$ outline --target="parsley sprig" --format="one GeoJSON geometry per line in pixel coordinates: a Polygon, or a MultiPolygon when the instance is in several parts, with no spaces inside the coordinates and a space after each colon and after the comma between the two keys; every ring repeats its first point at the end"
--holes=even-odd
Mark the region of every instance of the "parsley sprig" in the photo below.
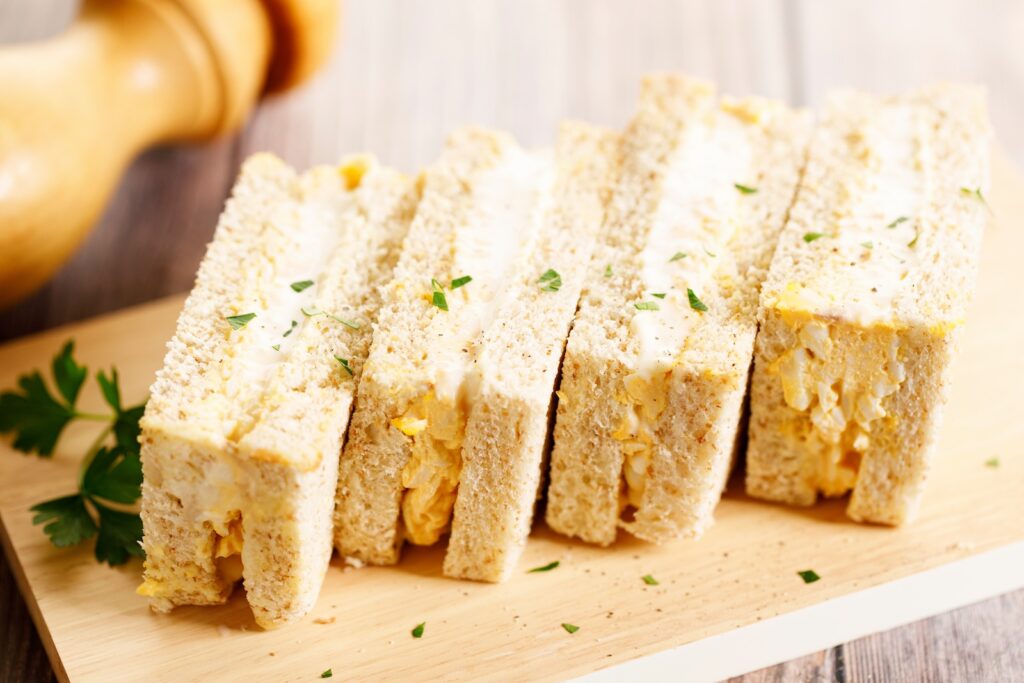
{"type": "Polygon", "coordinates": [[[19,378],[17,390],[0,392],[0,433],[14,433],[13,448],[26,453],[35,453],[42,457],[50,457],[64,428],[75,419],[107,423],[84,458],[79,475],[77,492],[32,506],[33,524],[44,524],[43,530],[56,547],[70,547],[96,537],[95,554],[98,561],[114,565],[123,564],[131,556],[143,557],[141,545],[142,526],[139,514],[119,508],[134,504],[141,495],[142,472],[138,440],[140,420],[146,403],[128,407],[122,405],[117,371],[113,368],[109,375],[100,370],[96,377],[102,396],[113,412],[109,415],[78,411],[77,402],[89,371],[73,358],[74,342],[69,340],[54,358],[51,368],[56,394],[52,393],[38,369],[19,378]]]}

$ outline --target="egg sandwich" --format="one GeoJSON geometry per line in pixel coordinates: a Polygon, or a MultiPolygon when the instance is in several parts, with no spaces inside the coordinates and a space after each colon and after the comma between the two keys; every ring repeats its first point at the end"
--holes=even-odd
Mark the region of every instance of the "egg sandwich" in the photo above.
{"type": "Polygon", "coordinates": [[[940,85],[889,98],[844,91],[829,97],[811,145],[805,176],[763,289],[760,305],[761,330],[756,343],[756,366],[752,382],[746,489],[754,497],[808,506],[820,496],[840,496],[852,491],[846,513],[855,520],[895,525],[908,521],[917,508],[927,476],[949,382],[949,372],[976,273],[983,230],[989,217],[987,203],[990,134],[983,92],[968,86],[940,85]]]}
{"type": "Polygon", "coordinates": [[[336,545],[341,555],[376,564],[396,563],[404,541],[429,546],[450,533],[443,569],[447,576],[498,582],[511,573],[528,536],[541,480],[554,385],[565,341],[590,260],[594,236],[603,219],[607,186],[617,164],[618,136],[578,122],[562,126],[554,150],[526,151],[507,134],[469,127],[452,134],[438,162],[425,172],[422,197],[382,310],[362,376],[348,439],[341,462],[336,518],[336,545]]]}
{"type": "Polygon", "coordinates": [[[545,519],[554,530],[605,546],[615,540],[619,527],[646,541],[661,542],[677,537],[699,535],[709,525],[732,464],[753,350],[758,292],[799,180],[810,126],[809,115],[769,100],[719,98],[710,83],[675,75],[652,75],[643,81],[638,110],[624,133],[622,162],[563,362],[545,519]]]}
{"type": "Polygon", "coordinates": [[[240,578],[258,625],[271,628],[303,616],[315,602],[331,556],[332,521],[339,455],[356,385],[369,345],[382,287],[389,280],[418,198],[417,184],[365,157],[351,159],[337,168],[319,167],[301,176],[271,155],[256,155],[245,163],[180,316],[142,420],[144,581],[139,590],[159,612],[180,605],[223,604],[240,578]]]}

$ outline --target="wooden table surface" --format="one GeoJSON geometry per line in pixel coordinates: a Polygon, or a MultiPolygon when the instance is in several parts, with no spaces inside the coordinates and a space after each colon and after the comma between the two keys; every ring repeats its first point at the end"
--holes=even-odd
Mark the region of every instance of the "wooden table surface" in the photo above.
{"type": "MultiPolygon", "coordinates": [[[[986,83],[999,144],[1021,165],[1024,160],[1024,48],[1024,1],[1007,0],[979,3],[949,0],[743,0],[690,2],[607,0],[451,1],[352,0],[346,3],[341,42],[329,66],[303,89],[263,103],[241,133],[201,146],[169,147],[146,152],[129,169],[97,229],[53,281],[30,299],[0,314],[0,341],[188,289],[241,160],[252,152],[270,149],[298,167],[337,160],[343,154],[369,149],[387,163],[411,172],[434,158],[447,131],[469,122],[508,128],[527,144],[550,144],[557,121],[569,116],[621,127],[631,111],[641,73],[672,68],[711,78],[732,94],[757,93],[814,106],[829,88],[849,86],[888,92],[943,78],[986,83]]],[[[1024,670],[1024,590],[744,676],[739,681],[809,680],[1021,680],[1024,670]]],[[[54,677],[6,561],[0,561],[0,681],[46,681],[54,677]]],[[[71,0],[0,0],[0,43],[40,39],[57,32],[71,21],[77,4],[71,0]]]]}

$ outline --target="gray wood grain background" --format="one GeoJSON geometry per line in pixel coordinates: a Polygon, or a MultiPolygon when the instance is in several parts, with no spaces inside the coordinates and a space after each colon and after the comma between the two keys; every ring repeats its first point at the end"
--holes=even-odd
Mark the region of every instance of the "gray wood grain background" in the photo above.
{"type": "MultiPolygon", "coordinates": [[[[549,144],[559,119],[573,117],[619,127],[630,115],[640,75],[651,70],[681,70],[716,80],[725,92],[762,94],[813,107],[831,88],[850,86],[886,93],[945,78],[986,83],[998,142],[1019,163],[1024,162],[1024,2],[1017,0],[720,0],[694,1],[644,0],[348,0],[338,49],[328,67],[301,90],[264,102],[239,134],[203,145],[167,147],[146,152],[130,167],[100,224],[70,263],[39,293],[0,316],[0,340],[188,289],[240,161],[251,152],[270,149],[298,167],[337,160],[343,154],[370,149],[386,163],[411,171],[433,159],[449,130],[467,122],[510,128],[525,144],[549,144]]],[[[965,681],[1024,680],[1024,595],[1022,591],[744,676],[741,681],[965,681]]],[[[53,675],[6,563],[0,560],[0,681],[46,681],[53,675]]],[[[74,0],[0,0],[0,43],[40,39],[58,32],[74,18],[74,0]]]]}

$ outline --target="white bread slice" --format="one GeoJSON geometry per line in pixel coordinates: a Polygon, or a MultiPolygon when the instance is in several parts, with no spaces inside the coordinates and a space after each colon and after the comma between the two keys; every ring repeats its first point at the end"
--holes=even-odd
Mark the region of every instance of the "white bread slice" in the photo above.
{"type": "Polygon", "coordinates": [[[853,491],[846,513],[855,520],[896,525],[912,518],[923,491],[949,381],[949,370],[975,277],[982,235],[989,213],[983,199],[989,183],[990,133],[983,92],[970,86],[938,85],[895,97],[878,97],[846,91],[830,96],[812,143],[806,173],[762,293],[747,456],[747,490],[752,496],[799,505],[812,505],[819,493],[835,497],[853,491]]]}
{"type": "Polygon", "coordinates": [[[652,543],[701,534],[708,526],[731,467],[755,338],[758,292],[799,178],[811,125],[807,114],[764,99],[719,99],[709,83],[671,74],[645,77],[637,113],[624,133],[624,159],[581,303],[566,349],[554,438],[546,514],[547,523],[556,531],[606,546],[615,540],[619,526],[652,543]]]}
{"type": "Polygon", "coordinates": [[[524,151],[506,134],[476,129],[459,130],[449,140],[439,162],[426,172],[424,191],[374,337],[342,461],[336,517],[336,544],[341,554],[377,564],[396,563],[404,539],[420,544],[434,543],[451,527],[452,535],[443,570],[447,575],[499,582],[512,570],[528,534],[539,486],[552,392],[564,341],[575,309],[594,234],[603,217],[603,193],[614,159],[616,135],[583,124],[564,124],[555,154],[524,151]],[[473,280],[455,289],[450,282],[467,275],[473,280]],[[436,294],[443,294],[447,311],[434,304],[436,294]],[[550,269],[560,276],[541,279],[550,269]]]}
{"type": "Polygon", "coordinates": [[[332,513],[339,455],[356,383],[368,348],[382,284],[388,281],[419,194],[413,182],[363,156],[335,168],[317,168],[302,176],[271,155],[256,155],[246,162],[186,302],[142,420],[144,582],[139,590],[159,612],[184,604],[217,604],[225,601],[241,576],[258,625],[271,628],[303,616],[315,601],[330,558],[332,513]],[[225,317],[255,312],[245,326],[235,330],[225,317]]]}

